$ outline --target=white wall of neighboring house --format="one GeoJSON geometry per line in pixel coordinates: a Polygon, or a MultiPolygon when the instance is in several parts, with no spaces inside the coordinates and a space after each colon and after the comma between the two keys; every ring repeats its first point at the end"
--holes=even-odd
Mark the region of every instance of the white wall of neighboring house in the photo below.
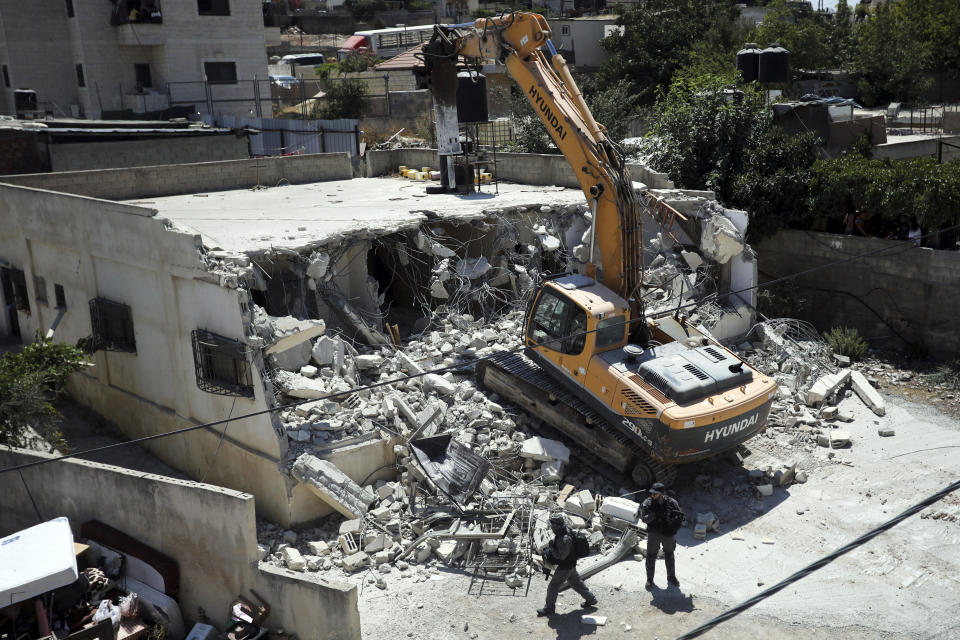
{"type": "Polygon", "coordinates": [[[606,29],[611,26],[616,26],[617,18],[612,15],[599,16],[564,19],[554,19],[548,20],[552,33],[552,40],[559,51],[570,61],[568,52],[574,52],[574,66],[592,68],[598,67],[605,60],[610,57],[610,53],[600,46],[599,41],[607,35],[606,29]]]}
{"type": "MultiPolygon", "coordinates": [[[[94,366],[72,377],[70,393],[99,413],[120,423],[126,436],[140,437],[263,410],[276,404],[272,393],[265,393],[262,356],[255,342],[248,350],[254,397],[219,395],[201,390],[197,383],[191,333],[201,328],[248,344],[252,314],[246,290],[224,286],[204,267],[199,236],[168,228],[153,209],[86,197],[0,184],[0,265],[25,271],[30,311],[15,311],[23,341],[51,329],[61,311],[55,307],[55,284],[63,287],[67,306],[53,336],[57,341],[72,344],[94,333],[89,301],[100,297],[129,306],[136,342],[136,353],[97,350],[93,356],[94,366]],[[47,303],[38,300],[36,276],[44,278],[47,303]]],[[[267,414],[150,442],[148,447],[162,459],[191,476],[256,495],[258,511],[277,522],[290,522],[295,515],[286,475],[278,467],[286,451],[287,440],[279,423],[267,414]],[[227,431],[217,451],[222,430],[227,431]]],[[[329,510],[317,500],[305,504],[301,498],[300,513],[316,517],[329,510]]],[[[5,310],[0,333],[8,334],[12,331],[5,310]]]]}
{"type": "Polygon", "coordinates": [[[229,0],[229,15],[199,15],[197,0],[156,0],[162,14],[162,23],[110,24],[115,5],[105,0],[72,0],[74,17],[68,17],[65,0],[36,3],[0,3],[0,63],[7,65],[12,86],[3,88],[2,113],[13,114],[13,89],[30,88],[37,92],[39,102],[56,104],[50,107],[59,117],[79,113],[88,118],[99,118],[102,112],[125,109],[156,110],[167,107],[168,83],[173,83],[174,100],[193,100],[201,105],[206,99],[203,62],[209,61],[235,63],[238,83],[213,85],[214,97],[225,101],[215,105],[215,111],[246,116],[255,106],[252,79],[268,77],[261,6],[259,0],[229,0]],[[149,64],[153,88],[144,90],[155,95],[148,99],[138,92],[134,64],[149,64]],[[75,67],[82,64],[85,86],[79,86],[75,67]],[[193,85],[175,84],[192,81],[193,85]]]}

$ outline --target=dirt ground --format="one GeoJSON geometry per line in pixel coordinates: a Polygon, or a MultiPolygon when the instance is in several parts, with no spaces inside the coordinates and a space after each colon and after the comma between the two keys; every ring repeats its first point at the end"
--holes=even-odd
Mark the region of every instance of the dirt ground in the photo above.
{"type": "MultiPolygon", "coordinates": [[[[937,410],[888,395],[886,416],[876,417],[855,396],[842,401],[840,407],[855,412],[855,421],[841,426],[851,433],[852,447],[836,450],[792,445],[784,434],[773,432],[750,441],[751,453],[741,466],[723,460],[690,470],[679,480],[676,496],[689,517],[711,510],[721,519],[720,532],[711,532],[705,541],[694,539],[689,525],[678,534],[678,574],[682,587],[667,589],[662,561],[658,564],[657,587],[651,594],[644,590],[644,563],[631,558],[587,580],[601,602],[594,614],[608,617],[605,626],[584,625],[577,594],[561,593],[557,615],[545,620],[534,614],[545,598],[545,576],[537,574],[515,592],[496,582],[439,566],[429,581],[416,583],[395,568],[387,577],[387,590],[380,590],[361,576],[360,610],[364,640],[475,638],[556,638],[605,637],[675,638],[879,525],[931,493],[956,480],[960,447],[960,423],[937,410]],[[808,482],[775,489],[772,497],[760,498],[747,488],[747,470],[793,459],[810,474],[808,482]],[[894,437],[879,437],[879,427],[894,427],[894,437]]],[[[709,638],[776,638],[940,639],[960,638],[960,501],[955,494],[700,637],[709,638]]]]}

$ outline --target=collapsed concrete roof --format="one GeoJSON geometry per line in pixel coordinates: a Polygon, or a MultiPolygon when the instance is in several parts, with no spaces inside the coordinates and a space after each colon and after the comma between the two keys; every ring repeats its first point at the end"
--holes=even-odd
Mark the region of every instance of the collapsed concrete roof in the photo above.
{"type": "Polygon", "coordinates": [[[582,192],[573,189],[500,183],[499,194],[483,193],[466,195],[448,194],[426,195],[423,183],[392,179],[360,178],[355,179],[295,185],[259,190],[246,189],[132,200],[127,202],[157,209],[158,217],[168,219],[177,227],[200,234],[206,248],[245,253],[257,253],[278,248],[301,251],[336,241],[338,237],[377,237],[415,226],[435,217],[466,220],[483,216],[488,210],[506,207],[579,204],[583,202],[582,192]]]}

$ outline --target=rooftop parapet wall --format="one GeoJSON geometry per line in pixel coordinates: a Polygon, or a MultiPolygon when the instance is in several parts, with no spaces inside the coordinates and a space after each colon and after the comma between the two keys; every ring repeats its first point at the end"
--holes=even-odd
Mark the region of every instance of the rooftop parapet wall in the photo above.
{"type": "MultiPolygon", "coordinates": [[[[579,184],[566,159],[561,155],[516,153],[505,153],[497,152],[495,174],[498,179],[530,185],[554,185],[575,188],[579,188],[579,184]]],[[[414,168],[428,167],[439,168],[439,158],[435,149],[417,149],[411,148],[379,151],[369,151],[366,155],[367,177],[374,177],[396,173],[398,167],[402,165],[414,168]]],[[[627,164],[633,180],[645,183],[648,188],[661,189],[674,189],[674,185],[665,174],[658,173],[640,164],[627,164]]]]}
{"type": "MultiPolygon", "coordinates": [[[[221,630],[227,627],[230,603],[238,593],[246,594],[253,588],[265,598],[272,609],[267,623],[271,628],[282,627],[302,638],[360,639],[360,628],[356,587],[324,579],[304,580],[292,572],[258,564],[254,499],[252,495],[206,484],[184,481],[93,462],[72,459],[26,469],[22,472],[43,519],[67,516],[76,534],[84,521],[97,519],[176,559],[180,570],[180,609],[190,628],[201,606],[221,630]]],[[[0,474],[0,537],[36,524],[37,514],[17,474],[0,474]]],[[[0,449],[0,468],[55,456],[16,449],[0,449]]]]}
{"type": "Polygon", "coordinates": [[[793,230],[783,231],[758,245],[760,280],[769,280],[855,256],[888,248],[880,253],[801,276],[797,279],[806,302],[798,311],[797,317],[810,321],[824,332],[835,326],[854,326],[873,344],[905,349],[909,340],[937,358],[955,358],[960,351],[960,334],[956,329],[956,319],[960,313],[960,253],[912,247],[906,242],[793,230]]]}
{"type": "Polygon", "coordinates": [[[295,184],[352,178],[352,168],[348,153],[327,153],[186,164],[149,166],[128,168],[0,176],[0,182],[11,184],[112,200],[121,200],[247,188],[258,186],[275,186],[283,182],[295,184]]]}

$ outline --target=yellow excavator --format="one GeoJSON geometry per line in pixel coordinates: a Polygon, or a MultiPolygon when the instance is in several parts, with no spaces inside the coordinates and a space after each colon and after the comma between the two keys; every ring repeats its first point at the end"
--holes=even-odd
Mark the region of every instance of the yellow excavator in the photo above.
{"type": "Polygon", "coordinates": [[[516,12],[463,24],[438,26],[423,53],[435,99],[448,100],[458,64],[473,66],[493,62],[504,64],[574,171],[593,213],[589,261],[583,274],[567,274],[546,279],[531,300],[524,322],[524,355],[505,353],[477,363],[478,383],[521,406],[578,443],[590,459],[645,488],[657,480],[668,486],[676,479],[677,466],[730,450],[764,429],[777,386],[677,312],[646,316],[642,299],[643,272],[641,206],[620,152],[593,118],[563,58],[553,46],[548,22],[539,14],[516,12]]]}

